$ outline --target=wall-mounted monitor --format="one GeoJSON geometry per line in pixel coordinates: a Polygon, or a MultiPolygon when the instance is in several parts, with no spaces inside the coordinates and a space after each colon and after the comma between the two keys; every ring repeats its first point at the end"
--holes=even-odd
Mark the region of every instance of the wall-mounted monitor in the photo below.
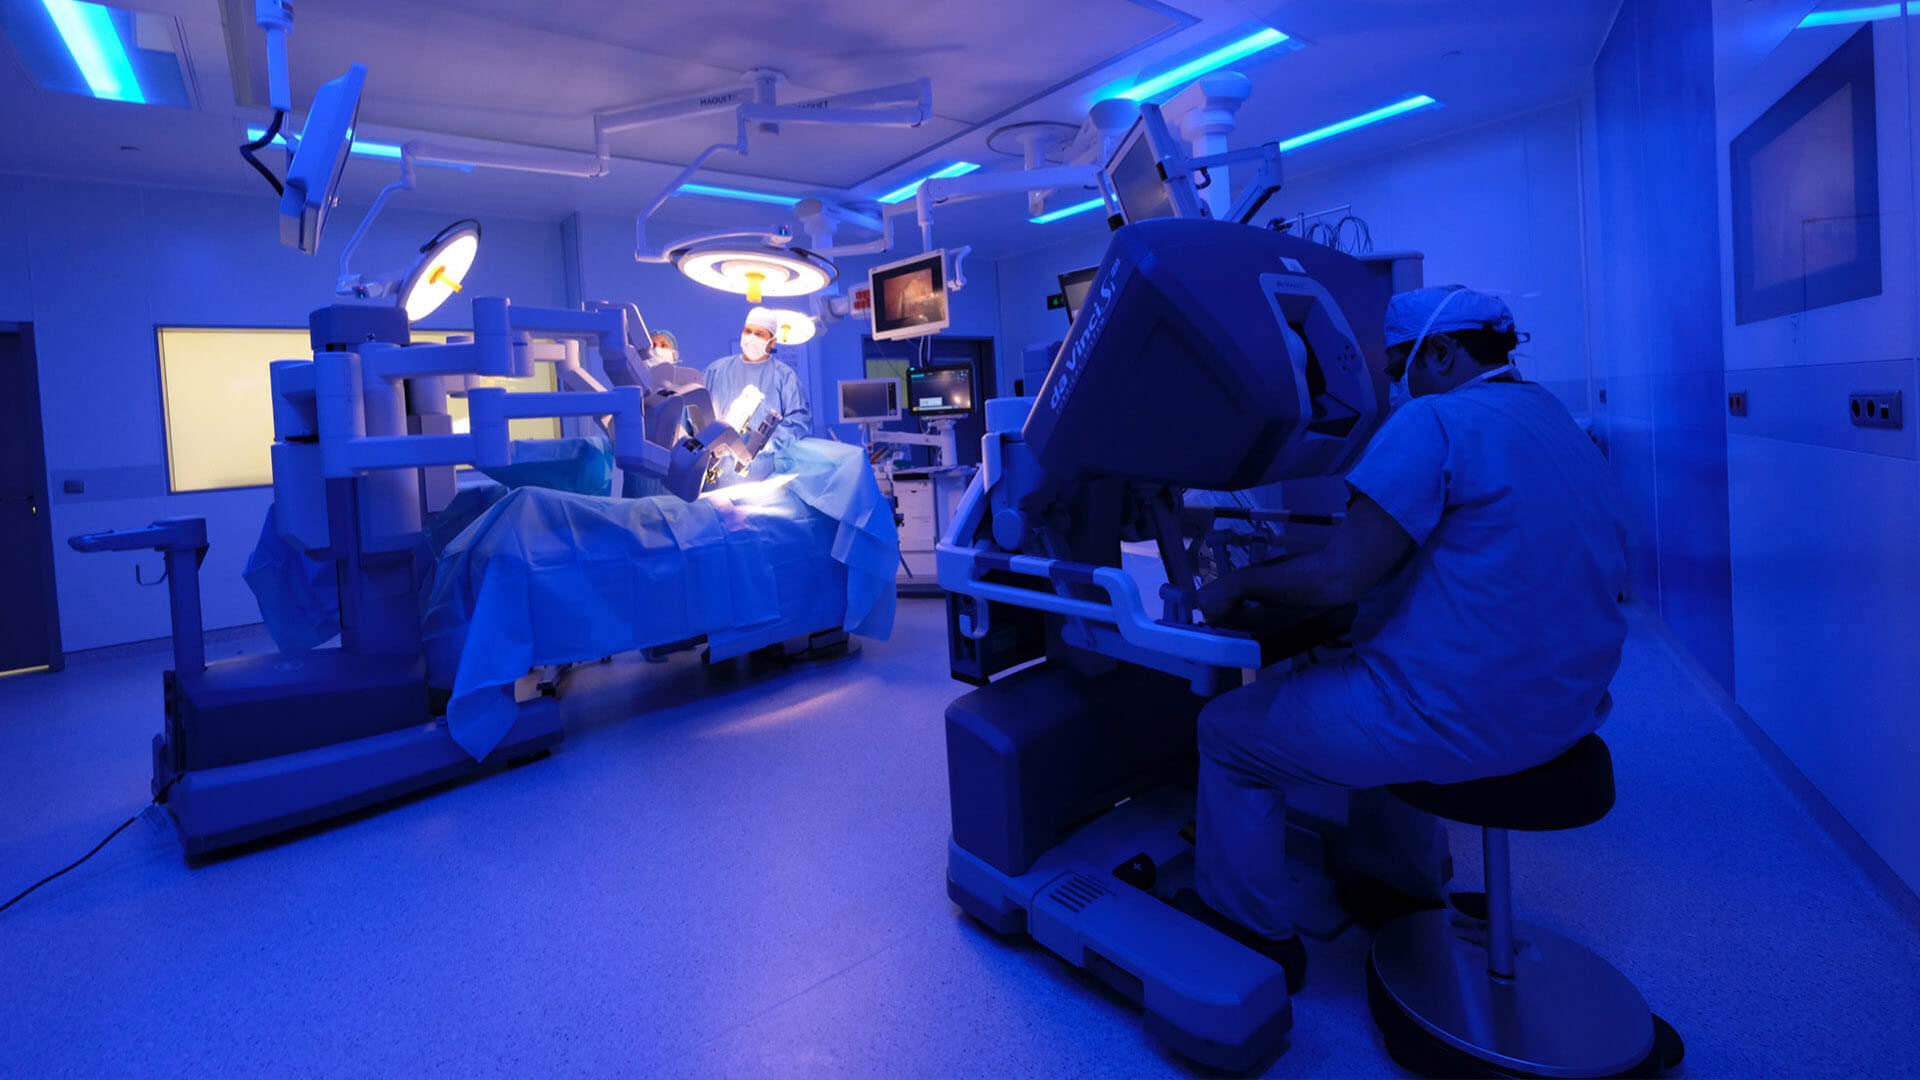
{"type": "Polygon", "coordinates": [[[932,418],[965,415],[973,410],[972,367],[969,363],[935,365],[911,370],[908,375],[908,394],[909,410],[915,417],[932,418]]]}
{"type": "Polygon", "coordinates": [[[280,205],[282,243],[309,255],[317,252],[323,228],[336,200],[338,185],[352,147],[358,106],[367,72],[366,66],[355,63],[342,75],[326,82],[315,92],[298,145],[288,169],[280,205]]]}
{"type": "Polygon", "coordinates": [[[1177,168],[1178,177],[1170,179],[1164,163],[1170,160],[1177,165],[1185,159],[1183,149],[1168,128],[1158,108],[1150,105],[1141,108],[1141,114],[1104,167],[1107,181],[1119,204],[1121,215],[1126,223],[1166,217],[1195,218],[1207,216],[1192,182],[1177,168]]]}
{"type": "Polygon", "coordinates": [[[1745,324],[1874,296],[1882,293],[1882,255],[1873,25],[1869,24],[1853,36],[1729,144],[1736,323],[1745,324]]]}
{"type": "Polygon", "coordinates": [[[868,273],[872,299],[871,336],[874,340],[897,340],[931,335],[944,329],[951,323],[945,277],[945,251],[938,250],[875,268],[868,273]]]}
{"type": "Polygon", "coordinates": [[[839,399],[839,422],[844,423],[883,423],[897,421],[902,417],[899,380],[890,378],[877,379],[843,380],[838,383],[839,399]]]}
{"type": "Polygon", "coordinates": [[[1059,275],[1057,279],[1065,302],[1065,307],[1069,323],[1073,320],[1084,301],[1098,272],[1099,267],[1094,266],[1059,275]]]}

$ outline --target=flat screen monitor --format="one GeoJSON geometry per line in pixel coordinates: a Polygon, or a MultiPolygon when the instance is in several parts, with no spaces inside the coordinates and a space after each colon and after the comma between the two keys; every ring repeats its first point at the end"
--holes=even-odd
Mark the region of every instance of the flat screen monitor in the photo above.
{"type": "Polygon", "coordinates": [[[900,403],[900,385],[897,379],[884,378],[880,379],[844,380],[839,382],[839,419],[841,423],[881,423],[899,420],[902,415],[900,403]]]}
{"type": "Polygon", "coordinates": [[[1183,175],[1170,180],[1162,170],[1162,161],[1179,161],[1182,153],[1156,106],[1142,106],[1141,116],[1123,139],[1105,167],[1106,179],[1114,194],[1125,223],[1168,217],[1192,218],[1205,216],[1192,182],[1183,175]]]}
{"type": "Polygon", "coordinates": [[[871,326],[873,340],[898,340],[930,335],[948,327],[950,318],[945,276],[945,251],[939,250],[872,269],[868,275],[872,299],[871,326]]]}
{"type": "Polygon", "coordinates": [[[338,186],[352,147],[358,107],[368,68],[356,62],[344,74],[323,84],[315,93],[297,149],[288,168],[280,206],[282,244],[309,254],[317,252],[324,226],[336,199],[338,186]]]}
{"type": "Polygon", "coordinates": [[[1085,299],[1098,272],[1099,267],[1095,266],[1058,275],[1058,280],[1065,303],[1066,314],[1070,322],[1074,319],[1085,299]]]}
{"type": "Polygon", "coordinates": [[[969,414],[973,409],[972,370],[971,364],[949,364],[912,369],[908,375],[909,412],[918,417],[931,418],[969,414]]]}
{"type": "Polygon", "coordinates": [[[1858,31],[1729,144],[1736,323],[1745,324],[1878,295],[1882,292],[1882,246],[1873,26],[1858,31]]]}

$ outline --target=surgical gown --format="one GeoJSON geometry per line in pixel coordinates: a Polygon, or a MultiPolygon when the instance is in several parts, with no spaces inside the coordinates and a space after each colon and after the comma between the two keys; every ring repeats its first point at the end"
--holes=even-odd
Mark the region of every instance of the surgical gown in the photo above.
{"type": "Polygon", "coordinates": [[[1275,672],[1210,704],[1200,717],[1201,775],[1195,882],[1207,903],[1260,934],[1281,938],[1292,932],[1284,846],[1274,838],[1285,809],[1283,784],[1301,783],[1369,789],[1353,793],[1347,865],[1417,896],[1435,897],[1447,871],[1444,835],[1437,824],[1377,788],[1412,781],[1450,783],[1514,772],[1549,760],[1602,723],[1601,705],[1620,658],[1627,627],[1617,599],[1626,581],[1625,537],[1619,497],[1604,460],[1557,399],[1536,384],[1480,382],[1414,400],[1391,416],[1347,479],[1398,523],[1417,547],[1397,570],[1363,599],[1352,633],[1353,655],[1291,673],[1275,672]]]}
{"type": "Polygon", "coordinates": [[[716,361],[705,369],[704,378],[716,410],[724,415],[748,385],[758,387],[765,398],[749,419],[746,430],[752,432],[772,412],[778,412],[782,419],[763,453],[777,452],[789,444],[810,434],[811,415],[804,387],[793,368],[773,356],[756,363],[737,353],[716,361]]]}

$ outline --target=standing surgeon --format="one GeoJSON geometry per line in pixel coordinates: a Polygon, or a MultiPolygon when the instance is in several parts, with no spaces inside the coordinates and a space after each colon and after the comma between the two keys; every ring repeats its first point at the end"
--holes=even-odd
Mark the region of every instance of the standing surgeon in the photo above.
{"type": "Polygon", "coordinates": [[[748,312],[741,334],[739,352],[717,360],[705,369],[704,378],[715,408],[724,416],[748,386],[757,387],[764,398],[745,423],[744,430],[751,432],[772,412],[780,414],[780,424],[762,451],[762,458],[809,434],[811,414],[803,384],[793,368],[772,355],[778,327],[777,317],[768,309],[756,306],[748,312]]]}
{"type": "Polygon", "coordinates": [[[1386,314],[1389,372],[1410,397],[1387,419],[1348,478],[1348,515],[1327,548],[1228,573],[1202,590],[1198,604],[1209,622],[1228,622],[1243,604],[1325,609],[1357,604],[1352,653],[1337,661],[1268,674],[1209,703],[1201,715],[1195,889],[1180,906],[1283,964],[1294,987],[1304,978],[1305,953],[1295,933],[1284,853],[1285,783],[1352,788],[1348,878],[1412,907],[1438,906],[1451,865],[1440,822],[1401,803],[1383,785],[1420,781],[1447,784],[1511,773],[1549,761],[1599,726],[1627,631],[1619,603],[1628,567],[1619,497],[1605,460],[1556,397],[1517,373],[1509,356],[1519,342],[1512,315],[1499,298],[1459,287],[1425,288],[1393,297],[1386,314]]]}

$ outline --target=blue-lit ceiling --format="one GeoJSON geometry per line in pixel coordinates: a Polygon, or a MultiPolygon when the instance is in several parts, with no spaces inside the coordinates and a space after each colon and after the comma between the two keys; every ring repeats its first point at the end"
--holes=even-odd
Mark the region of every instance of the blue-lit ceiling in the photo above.
{"type": "Polygon", "coordinates": [[[192,101],[179,58],[179,45],[173,20],[164,16],[127,11],[82,0],[11,0],[0,7],[0,23],[32,79],[44,89],[130,104],[189,106],[192,101]]]}

